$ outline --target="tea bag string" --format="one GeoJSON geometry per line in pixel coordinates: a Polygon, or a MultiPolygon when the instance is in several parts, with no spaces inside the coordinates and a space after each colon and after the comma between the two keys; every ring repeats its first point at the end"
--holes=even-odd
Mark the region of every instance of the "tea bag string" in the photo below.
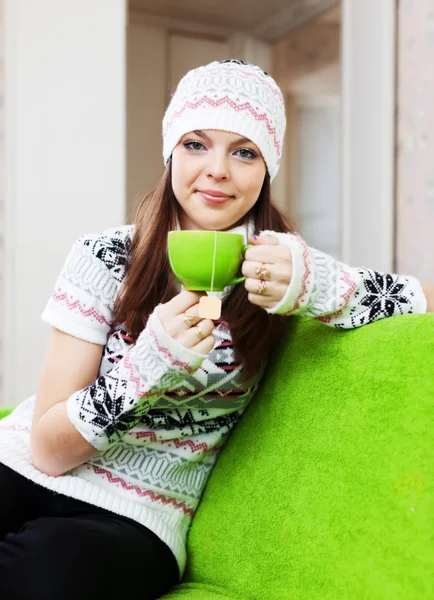
{"type": "Polygon", "coordinates": [[[214,247],[213,258],[212,267],[211,286],[211,290],[209,291],[213,292],[214,283],[215,269],[216,258],[217,246],[217,231],[215,231],[214,234],[214,247]]]}

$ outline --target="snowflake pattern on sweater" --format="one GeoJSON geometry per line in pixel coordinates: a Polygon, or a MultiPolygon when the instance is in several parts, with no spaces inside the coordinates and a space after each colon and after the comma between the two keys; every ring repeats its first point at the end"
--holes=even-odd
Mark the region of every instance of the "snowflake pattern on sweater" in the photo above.
{"type": "MultiPolygon", "coordinates": [[[[222,446],[256,392],[263,371],[247,384],[241,381],[241,365],[236,362],[229,327],[222,321],[216,322],[216,345],[208,356],[199,355],[181,346],[166,334],[158,318],[158,307],[148,322],[149,328],[135,344],[123,326],[112,330],[112,313],[115,300],[122,287],[130,255],[133,227],[125,226],[98,234],[84,235],[73,245],[42,316],[47,323],[75,337],[104,346],[98,377],[94,383],[72,395],[67,402],[68,415],[78,431],[99,450],[88,462],[59,477],[50,477],[34,468],[30,459],[30,431],[36,396],[22,403],[0,423],[0,461],[45,487],[129,517],[153,530],[173,550],[182,575],[185,565],[185,542],[188,529],[207,480],[222,446]]],[[[397,314],[425,311],[423,294],[419,282],[413,278],[379,273],[368,269],[349,267],[316,250],[307,247],[301,238],[292,234],[274,234],[291,249],[293,260],[293,277],[282,302],[270,312],[308,315],[331,326],[352,328],[397,314]]]]}

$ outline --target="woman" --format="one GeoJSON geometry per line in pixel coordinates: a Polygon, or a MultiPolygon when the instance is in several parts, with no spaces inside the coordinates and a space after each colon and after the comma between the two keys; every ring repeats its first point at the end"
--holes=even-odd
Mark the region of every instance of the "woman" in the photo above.
{"type": "Polygon", "coordinates": [[[426,312],[428,293],[416,279],[349,267],[308,246],[270,200],[270,182],[278,171],[285,128],[283,96],[273,79],[257,67],[231,59],[210,64],[187,73],[178,86],[163,120],[165,173],[159,185],[139,206],[135,225],[83,236],[73,245],[42,318],[53,326],[51,341],[36,396],[21,404],[0,426],[0,582],[9,600],[31,597],[58,598],[113,598],[124,592],[157,599],[182,577],[186,562],[185,543],[188,529],[219,450],[256,392],[267,358],[288,314],[305,314],[334,327],[352,328],[398,314],[426,312]],[[170,271],[166,249],[168,231],[180,229],[240,231],[251,244],[241,268],[246,284],[224,290],[222,318],[215,322],[198,317],[198,303],[202,294],[181,290],[170,271]]]}

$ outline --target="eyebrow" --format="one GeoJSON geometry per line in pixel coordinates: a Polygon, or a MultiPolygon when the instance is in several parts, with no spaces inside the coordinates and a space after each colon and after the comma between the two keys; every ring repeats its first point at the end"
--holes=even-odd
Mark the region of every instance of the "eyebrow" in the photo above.
{"type": "MultiPolygon", "coordinates": [[[[248,142],[253,143],[249,138],[245,137],[240,137],[232,142],[230,145],[231,147],[239,144],[242,143],[248,142]]],[[[211,141],[208,135],[206,134],[201,130],[194,130],[193,133],[200,137],[209,141],[211,141]]]]}

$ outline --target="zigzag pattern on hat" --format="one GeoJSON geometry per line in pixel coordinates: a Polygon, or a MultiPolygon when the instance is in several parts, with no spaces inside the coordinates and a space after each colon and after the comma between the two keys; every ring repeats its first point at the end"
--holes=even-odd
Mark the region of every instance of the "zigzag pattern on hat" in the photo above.
{"type": "Polygon", "coordinates": [[[286,123],[283,95],[271,76],[255,65],[250,65],[238,60],[231,59],[224,61],[217,61],[190,71],[180,81],[168,107],[163,120],[163,156],[166,164],[182,136],[197,129],[214,129],[232,132],[247,137],[259,148],[268,169],[271,181],[276,175],[280,164],[286,123]]]}

